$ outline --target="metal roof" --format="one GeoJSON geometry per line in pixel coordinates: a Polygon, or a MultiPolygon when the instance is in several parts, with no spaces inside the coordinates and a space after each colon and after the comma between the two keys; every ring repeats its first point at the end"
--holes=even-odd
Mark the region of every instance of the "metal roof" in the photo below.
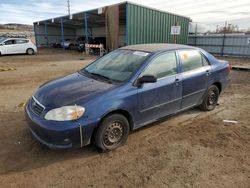
{"type": "MultiPolygon", "coordinates": [[[[99,8],[103,8],[111,6],[122,5],[130,4],[135,5],[142,7],[148,8],[152,10],[155,10],[159,12],[167,13],[169,14],[178,16],[189,19],[191,21],[190,17],[185,16],[173,13],[163,10],[155,8],[151,8],[153,7],[143,5],[128,1],[124,1],[119,3],[113,4],[109,4],[105,6],[97,8],[89,9],[90,10],[85,10],[80,12],[72,13],[73,17],[79,15],[83,14],[84,13],[90,13],[97,12],[99,8]]],[[[51,21],[51,19],[55,19],[56,21],[56,19],[65,18],[67,19],[70,16],[68,15],[64,15],[62,16],[51,18],[44,20],[34,22],[34,24],[40,22],[51,21]]]]}
{"type": "Polygon", "coordinates": [[[191,22],[191,18],[190,17],[179,14],[173,13],[162,9],[156,8],[155,8],[148,6],[133,2],[129,1],[123,1],[125,2],[121,2],[122,5],[122,3],[126,3],[130,4],[135,5],[146,8],[160,12],[165,13],[166,13],[177,16],[189,19],[191,22]]]}
{"type": "Polygon", "coordinates": [[[178,44],[162,43],[154,43],[152,44],[141,44],[133,45],[122,47],[119,49],[131,50],[135,50],[149,52],[154,52],[164,50],[168,50],[185,49],[196,49],[196,48],[191,46],[178,44]]]}

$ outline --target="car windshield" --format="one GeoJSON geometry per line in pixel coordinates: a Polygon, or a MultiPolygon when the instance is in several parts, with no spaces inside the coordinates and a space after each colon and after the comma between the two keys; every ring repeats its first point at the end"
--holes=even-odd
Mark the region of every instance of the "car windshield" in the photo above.
{"type": "Polygon", "coordinates": [[[7,38],[1,38],[0,36],[0,42],[2,42],[7,38]]]}
{"type": "Polygon", "coordinates": [[[95,62],[91,64],[84,69],[82,70],[84,71],[95,76],[98,76],[104,78],[102,79],[114,80],[112,81],[122,82],[130,78],[142,64],[149,55],[149,53],[139,51],[123,50],[116,50],[112,52],[95,61],[95,62]]]}

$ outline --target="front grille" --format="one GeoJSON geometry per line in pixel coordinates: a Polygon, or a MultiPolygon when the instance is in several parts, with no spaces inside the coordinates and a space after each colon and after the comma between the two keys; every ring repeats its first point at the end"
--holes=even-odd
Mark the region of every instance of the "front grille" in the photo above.
{"type": "Polygon", "coordinates": [[[45,109],[45,107],[41,104],[33,97],[31,99],[31,104],[30,102],[32,111],[38,115],[42,115],[41,114],[45,109]]]}

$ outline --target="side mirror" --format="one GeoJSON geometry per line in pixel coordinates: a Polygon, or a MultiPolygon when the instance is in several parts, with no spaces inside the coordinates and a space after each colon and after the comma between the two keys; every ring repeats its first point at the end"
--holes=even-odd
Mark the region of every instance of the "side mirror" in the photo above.
{"type": "Polygon", "coordinates": [[[141,77],[140,77],[137,82],[140,86],[142,84],[145,83],[153,83],[157,82],[157,77],[153,75],[145,75],[141,77]]]}

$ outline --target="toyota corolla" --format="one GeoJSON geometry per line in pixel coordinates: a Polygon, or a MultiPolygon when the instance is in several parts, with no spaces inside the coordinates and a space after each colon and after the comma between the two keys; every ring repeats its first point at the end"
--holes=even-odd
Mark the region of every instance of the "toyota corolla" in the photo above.
{"type": "Polygon", "coordinates": [[[213,110],[216,106],[220,95],[229,83],[229,75],[230,67],[227,62],[218,60],[212,55],[201,49],[184,45],[166,44],[145,44],[141,45],[134,45],[120,48],[96,60],[81,70],[67,76],[50,81],[41,86],[28,101],[26,107],[26,115],[30,131],[37,140],[51,148],[59,149],[84,146],[93,142],[95,145],[103,150],[113,150],[125,143],[130,132],[143,126],[158,120],[164,117],[196,106],[203,110],[208,111],[213,110]]]}

